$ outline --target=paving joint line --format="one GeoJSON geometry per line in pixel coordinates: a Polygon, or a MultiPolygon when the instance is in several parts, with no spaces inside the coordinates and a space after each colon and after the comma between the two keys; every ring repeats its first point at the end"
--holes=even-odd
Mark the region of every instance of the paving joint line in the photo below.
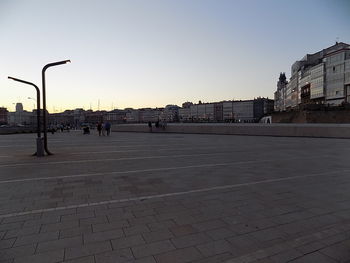
{"type": "Polygon", "coordinates": [[[65,209],[80,208],[94,206],[109,204],[129,202],[132,201],[142,201],[160,198],[178,196],[199,193],[209,192],[219,190],[223,190],[247,186],[262,184],[278,182],[313,177],[323,175],[335,174],[341,172],[350,171],[350,170],[342,170],[338,171],[328,172],[305,175],[295,176],[280,178],[270,179],[259,181],[221,186],[184,191],[146,196],[126,198],[109,200],[97,202],[92,202],[75,205],[64,206],[60,207],[41,209],[39,209],[28,211],[5,214],[0,215],[0,219],[5,218],[11,217],[20,216],[31,214],[35,214],[54,211],[67,210],[65,209]]]}
{"type": "MultiPolygon", "coordinates": [[[[0,184],[14,183],[19,182],[26,182],[46,180],[53,180],[71,178],[87,177],[98,176],[106,176],[120,174],[125,174],[140,173],[147,172],[164,171],[168,171],[180,169],[202,168],[205,167],[226,166],[242,164],[262,163],[265,162],[273,162],[274,160],[269,159],[265,160],[257,160],[243,161],[233,162],[210,164],[205,164],[185,166],[169,167],[137,170],[118,171],[110,172],[97,173],[85,174],[79,174],[73,175],[57,176],[45,177],[27,178],[7,180],[0,181],[0,184]]],[[[289,161],[295,159],[315,159],[315,157],[310,157],[308,158],[304,157],[300,158],[296,157],[297,158],[291,158],[285,159],[289,161]]]]}
{"type": "Polygon", "coordinates": [[[205,156],[221,154],[227,154],[224,152],[217,152],[215,153],[207,153],[191,154],[169,155],[150,156],[136,157],[125,157],[119,158],[97,159],[91,159],[79,160],[59,161],[45,162],[31,163],[27,162],[23,163],[5,164],[0,164],[0,168],[5,167],[29,166],[45,165],[62,164],[72,164],[76,163],[95,162],[107,162],[114,161],[135,160],[149,159],[166,158],[177,158],[195,156],[205,156]]]}

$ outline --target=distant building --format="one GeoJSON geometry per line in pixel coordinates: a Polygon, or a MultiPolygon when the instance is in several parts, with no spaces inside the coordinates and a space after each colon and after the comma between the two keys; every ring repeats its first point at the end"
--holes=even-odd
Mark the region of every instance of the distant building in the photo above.
{"type": "Polygon", "coordinates": [[[0,108],[0,125],[8,124],[8,112],[7,108],[1,107],[0,108]]]}
{"type": "Polygon", "coordinates": [[[85,112],[85,117],[84,122],[87,123],[94,125],[96,125],[101,122],[103,122],[105,121],[107,112],[105,111],[95,111],[89,110],[85,112]]]}
{"type": "Polygon", "coordinates": [[[179,108],[178,113],[179,111],[179,121],[182,122],[187,122],[191,121],[191,109],[189,107],[185,107],[183,108],[179,108]]]}
{"type": "Polygon", "coordinates": [[[16,103],[16,112],[23,112],[23,104],[21,103],[16,103]]]}
{"type": "Polygon", "coordinates": [[[74,126],[74,111],[72,110],[65,110],[64,112],[58,113],[52,113],[48,115],[48,122],[49,126],[52,125],[59,125],[70,126],[70,127],[74,126]]]}
{"type": "Polygon", "coordinates": [[[182,108],[190,108],[191,104],[192,105],[194,104],[191,102],[186,102],[182,104],[182,108]]]}
{"type": "Polygon", "coordinates": [[[180,107],[176,105],[167,105],[161,113],[160,117],[161,119],[162,120],[168,122],[178,122],[179,120],[179,109],[180,107]]]}
{"type": "Polygon", "coordinates": [[[126,122],[131,123],[138,123],[140,121],[139,116],[139,110],[130,108],[126,108],[128,109],[125,109],[126,113],[126,122]]]}
{"type": "Polygon", "coordinates": [[[108,112],[105,113],[104,117],[104,121],[107,122],[107,121],[113,124],[122,123],[126,122],[126,115],[127,111],[125,110],[121,110],[115,109],[115,110],[108,112]]]}
{"type": "Polygon", "coordinates": [[[286,106],[285,107],[286,97],[286,89],[288,82],[285,73],[283,72],[284,73],[280,73],[279,79],[277,83],[277,90],[274,94],[274,110],[276,111],[285,110],[286,106]]]}
{"type": "Polygon", "coordinates": [[[149,122],[155,122],[159,120],[160,118],[161,113],[163,109],[159,108],[154,109],[150,108],[142,108],[144,109],[139,109],[139,122],[144,122],[142,123],[149,122]]]}
{"type": "Polygon", "coordinates": [[[254,114],[254,121],[258,121],[263,117],[267,115],[272,113],[274,110],[274,100],[266,98],[255,98],[253,104],[254,102],[253,116],[254,114]]]}
{"type": "Polygon", "coordinates": [[[86,122],[85,121],[85,114],[86,114],[85,110],[81,108],[78,108],[73,110],[74,121],[74,125],[72,125],[76,128],[80,128],[82,123],[86,122]]]}
{"type": "Polygon", "coordinates": [[[178,111],[179,116],[178,117],[180,122],[187,122],[191,121],[191,108],[190,108],[193,103],[191,102],[186,102],[182,104],[182,108],[179,108],[178,111]]]}
{"type": "Polygon", "coordinates": [[[313,54],[306,54],[301,60],[294,63],[291,68],[291,76],[289,81],[286,80],[285,75],[281,73],[277,85],[277,90],[275,93],[275,111],[282,111],[299,108],[300,105],[315,104],[327,104],[333,106],[337,106],[346,103],[350,103],[350,45],[345,43],[336,43],[336,44],[313,54]]]}
{"type": "Polygon", "coordinates": [[[259,98],[252,100],[230,101],[226,101],[211,103],[192,104],[189,108],[179,108],[179,120],[182,122],[189,122],[187,121],[196,122],[257,122],[264,116],[274,111],[273,110],[274,101],[270,99],[266,98],[259,98]]]}
{"type": "MultiPolygon", "coordinates": [[[[190,106],[190,119],[191,121],[200,122],[213,122],[214,120],[214,103],[204,103],[200,102],[199,104],[194,104],[190,106]]],[[[184,119],[183,116],[182,119],[184,119]]]]}
{"type": "Polygon", "coordinates": [[[214,121],[217,122],[222,122],[223,120],[223,103],[221,102],[216,102],[218,103],[214,103],[214,121]]]}
{"type": "Polygon", "coordinates": [[[224,101],[223,103],[222,101],[223,107],[223,121],[228,122],[233,122],[234,120],[234,116],[232,104],[232,101],[224,101]]]}
{"type": "Polygon", "coordinates": [[[248,100],[244,101],[233,101],[232,106],[233,104],[233,111],[234,121],[239,122],[254,122],[254,101],[252,100],[248,100]]]}
{"type": "Polygon", "coordinates": [[[7,116],[8,124],[13,125],[34,125],[33,120],[33,112],[24,111],[22,103],[16,103],[16,111],[14,112],[8,112],[7,116]]]}

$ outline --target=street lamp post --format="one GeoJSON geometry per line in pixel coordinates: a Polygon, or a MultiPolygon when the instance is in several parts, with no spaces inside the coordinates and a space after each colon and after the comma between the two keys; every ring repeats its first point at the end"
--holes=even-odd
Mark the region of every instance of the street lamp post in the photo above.
{"type": "Polygon", "coordinates": [[[65,61],[53,62],[55,63],[50,63],[44,66],[42,70],[42,83],[43,101],[43,126],[44,132],[43,130],[44,136],[44,148],[46,152],[48,155],[52,155],[52,153],[48,150],[47,141],[47,132],[46,113],[46,96],[45,77],[45,73],[48,68],[54,66],[65,64],[72,61],[68,60],[63,60],[65,61]]]}
{"type": "Polygon", "coordinates": [[[38,87],[33,83],[19,79],[15,78],[9,76],[8,78],[13,80],[19,82],[33,86],[36,90],[37,96],[37,150],[36,154],[38,157],[44,155],[43,146],[41,137],[40,112],[40,92],[38,87]]]}

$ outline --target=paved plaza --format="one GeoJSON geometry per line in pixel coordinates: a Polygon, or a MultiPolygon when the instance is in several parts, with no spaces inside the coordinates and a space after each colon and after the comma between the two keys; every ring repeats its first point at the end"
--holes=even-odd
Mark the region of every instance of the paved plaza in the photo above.
{"type": "Polygon", "coordinates": [[[114,133],[109,137],[99,137],[94,133],[85,136],[79,131],[49,134],[49,148],[55,155],[39,158],[30,156],[35,150],[35,134],[0,135],[0,262],[40,262],[47,263],[60,262],[93,263],[126,262],[155,262],[159,263],[186,262],[350,262],[350,139],[340,139],[218,135],[143,133],[114,133]]]}

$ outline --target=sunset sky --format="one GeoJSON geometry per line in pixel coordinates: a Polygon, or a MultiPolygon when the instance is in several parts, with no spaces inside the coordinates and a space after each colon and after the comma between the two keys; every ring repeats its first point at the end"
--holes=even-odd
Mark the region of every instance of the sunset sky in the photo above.
{"type": "Polygon", "coordinates": [[[73,63],[47,69],[47,105],[50,112],[76,108],[97,109],[99,99],[100,109],[154,107],[163,107],[168,104],[181,105],[184,101],[207,102],[235,99],[250,99],[260,96],[272,98],[280,72],[286,72],[289,78],[291,64],[308,53],[313,53],[334,44],[336,40],[350,44],[350,2],[346,0],[230,0],[138,0],[112,1],[70,0],[50,1],[40,0],[0,0],[0,105],[13,111],[16,102],[22,102],[26,110],[32,110],[35,102],[27,97],[35,97],[35,90],[29,86],[8,80],[7,75],[36,83],[41,88],[41,69],[45,64],[56,61],[70,59],[73,63]]]}

